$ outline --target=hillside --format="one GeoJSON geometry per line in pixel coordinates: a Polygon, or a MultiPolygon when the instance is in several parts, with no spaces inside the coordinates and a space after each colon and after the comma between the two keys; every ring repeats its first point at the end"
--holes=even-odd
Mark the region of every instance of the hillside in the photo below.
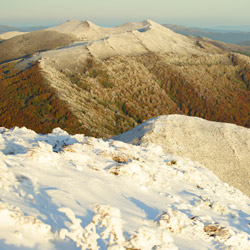
{"type": "MultiPolygon", "coordinates": [[[[230,47],[213,44],[212,40],[182,36],[150,20],[138,23],[128,23],[115,28],[106,28],[100,27],[88,21],[70,21],[44,31],[33,32],[10,39],[0,44],[9,48],[18,41],[27,37],[36,41],[27,52],[23,51],[19,56],[21,46],[28,48],[24,42],[17,46],[16,52],[7,53],[8,49],[0,50],[9,61],[28,53],[30,56],[12,62],[12,68],[21,73],[28,75],[31,65],[37,65],[35,69],[44,80],[42,84],[47,83],[46,88],[53,89],[57,102],[62,102],[77,122],[73,133],[84,133],[98,137],[108,138],[126,131],[146,120],[164,114],[186,114],[192,116],[198,116],[209,120],[233,123],[250,128],[250,102],[249,98],[250,80],[250,61],[249,57],[234,53],[230,47]],[[44,43],[35,37],[41,38],[45,35],[49,43],[44,43]]],[[[0,65],[2,69],[1,82],[8,78],[8,84],[5,88],[10,90],[15,99],[19,95],[15,84],[18,79],[9,76],[13,72],[3,68],[8,67],[8,63],[0,65]]],[[[39,126],[27,122],[23,125],[38,132],[48,132],[48,128],[40,122],[39,126]]],[[[8,123],[0,116],[0,125],[9,128],[18,124],[14,118],[8,123]]],[[[21,93],[26,102],[36,93],[21,93]]],[[[1,106],[6,109],[7,95],[2,95],[1,106]]],[[[64,124],[64,129],[71,133],[72,128],[64,124]]],[[[55,110],[59,107],[53,103],[51,109],[55,110]]],[[[47,113],[42,111],[38,107],[37,113],[47,113]]],[[[53,125],[61,126],[58,120],[53,125]]],[[[38,121],[47,120],[45,116],[38,121]]],[[[69,120],[65,112],[65,121],[69,120]]],[[[17,112],[20,106],[16,105],[17,112]]],[[[11,116],[15,117],[11,110],[11,116]]]]}
{"type": "MultiPolygon", "coordinates": [[[[37,132],[46,133],[59,126],[66,129],[69,133],[75,133],[82,128],[78,120],[72,113],[64,102],[58,98],[54,89],[49,86],[41,73],[37,64],[35,64],[25,71],[21,72],[12,68],[15,66],[3,64],[0,70],[1,81],[0,104],[0,108],[1,126],[12,127],[13,125],[21,127],[26,126],[35,128],[37,132]]],[[[83,128],[81,132],[85,132],[83,128]]]]}
{"type": "Polygon", "coordinates": [[[36,31],[16,36],[0,43],[0,63],[1,63],[29,56],[37,52],[48,50],[57,49],[55,48],[66,46],[72,43],[75,39],[74,37],[56,32],[50,31],[36,31]]]}
{"type": "Polygon", "coordinates": [[[207,121],[200,118],[180,115],[172,115],[168,116],[163,116],[152,119],[123,134],[117,136],[112,139],[143,146],[149,144],[153,144],[161,146],[164,152],[182,156],[201,163],[216,174],[221,180],[230,184],[239,189],[248,196],[250,195],[250,173],[249,169],[250,161],[249,157],[250,153],[250,129],[227,123],[223,123],[207,121]]]}
{"type": "MultiPolygon", "coordinates": [[[[31,130],[16,127],[12,129],[0,128],[0,248],[4,250],[42,249],[51,250],[88,250],[138,250],[214,250],[218,249],[235,250],[246,250],[250,248],[250,231],[249,227],[250,211],[250,200],[238,190],[222,182],[211,172],[199,163],[164,152],[160,145],[149,144],[142,146],[136,146],[118,141],[97,139],[79,134],[73,136],[58,128],[49,134],[37,134],[31,130]]],[[[158,132],[165,129],[165,124],[159,124],[156,118],[155,123],[158,132]]],[[[167,142],[169,138],[165,138],[165,134],[159,134],[157,140],[167,142]]],[[[142,125],[146,130],[149,123],[154,126],[152,120],[142,125]]],[[[192,123],[197,127],[202,122],[197,119],[192,123]]],[[[234,132],[240,132],[243,128],[234,126],[234,132]]],[[[240,146],[234,141],[229,145],[240,146]]],[[[203,132],[210,127],[205,125],[203,132]]],[[[229,137],[233,130],[228,130],[229,137]]]]}

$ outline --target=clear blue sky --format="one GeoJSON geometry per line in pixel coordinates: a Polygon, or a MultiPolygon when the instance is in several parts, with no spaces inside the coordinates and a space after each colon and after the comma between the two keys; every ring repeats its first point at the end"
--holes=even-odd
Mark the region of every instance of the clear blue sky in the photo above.
{"type": "Polygon", "coordinates": [[[54,25],[70,19],[89,20],[101,26],[115,26],[130,21],[140,21],[148,19],[164,24],[165,23],[180,24],[188,26],[205,27],[210,27],[218,25],[250,25],[250,0],[159,0],[70,0],[0,0],[0,24],[11,25],[54,25]]]}

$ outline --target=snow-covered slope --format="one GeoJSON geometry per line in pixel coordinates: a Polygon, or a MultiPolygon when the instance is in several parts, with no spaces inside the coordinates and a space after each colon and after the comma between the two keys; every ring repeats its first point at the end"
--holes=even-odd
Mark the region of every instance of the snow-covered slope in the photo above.
{"type": "Polygon", "coordinates": [[[250,129],[227,123],[212,122],[199,118],[180,115],[170,115],[168,116],[163,116],[152,119],[125,133],[114,138],[126,142],[141,145],[152,143],[162,146],[165,152],[187,157],[194,161],[198,161],[214,172],[220,179],[236,187],[249,196],[250,192],[250,129]]]}
{"type": "MultiPolygon", "coordinates": [[[[67,47],[55,50],[39,53],[39,59],[44,63],[42,65],[45,71],[49,68],[60,70],[65,69],[73,70],[77,71],[89,57],[94,57],[98,59],[105,59],[114,56],[132,56],[144,54],[150,52],[173,53],[177,55],[196,54],[200,54],[200,51],[193,41],[187,37],[177,34],[161,25],[150,20],[136,23],[128,23],[118,27],[112,28],[108,28],[100,27],[88,21],[83,22],[75,20],[71,20],[58,26],[47,29],[48,30],[56,31],[62,33],[73,35],[77,38],[75,43],[67,47]]],[[[25,67],[27,60],[23,60],[19,66],[22,70],[25,67]]],[[[37,54],[33,58],[34,62],[38,59],[37,54]]],[[[32,60],[32,56],[29,60],[32,60]]]]}
{"type": "Polygon", "coordinates": [[[250,249],[249,226],[250,215],[249,198],[234,188],[221,182],[213,173],[199,164],[183,158],[164,153],[161,147],[156,145],[136,146],[118,141],[97,139],[79,135],[71,136],[59,129],[55,129],[50,135],[40,135],[25,128],[4,129],[0,128],[0,249],[99,249],[139,249],[195,249],[199,250],[206,249],[250,249]]]}
{"type": "Polygon", "coordinates": [[[75,35],[79,40],[84,41],[84,40],[89,41],[97,40],[114,35],[135,31],[144,32],[151,28],[154,28],[160,30],[162,29],[163,31],[168,33],[174,37],[184,37],[157,23],[150,20],[146,20],[141,22],[129,22],[117,27],[101,27],[91,22],[91,21],[70,20],[57,26],[46,29],[47,30],[57,31],[58,32],[68,34],[75,35]]]}
{"type": "Polygon", "coordinates": [[[57,32],[69,34],[74,35],[79,39],[82,40],[90,40],[97,39],[99,38],[101,34],[99,34],[100,32],[100,27],[89,21],[71,20],[68,21],[63,23],[57,26],[46,29],[48,30],[57,31],[57,32]]]}

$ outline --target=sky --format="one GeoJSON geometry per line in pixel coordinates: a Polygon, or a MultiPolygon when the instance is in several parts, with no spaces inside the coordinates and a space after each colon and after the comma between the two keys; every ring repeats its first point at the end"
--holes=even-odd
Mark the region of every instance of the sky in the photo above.
{"type": "Polygon", "coordinates": [[[141,21],[146,19],[150,19],[161,24],[175,24],[193,27],[210,27],[228,25],[250,25],[250,16],[249,14],[250,4],[249,0],[166,0],[74,0],[0,0],[0,24],[5,25],[26,26],[49,25],[56,25],[65,21],[73,19],[84,20],[89,20],[101,26],[114,26],[131,21],[141,21]]]}

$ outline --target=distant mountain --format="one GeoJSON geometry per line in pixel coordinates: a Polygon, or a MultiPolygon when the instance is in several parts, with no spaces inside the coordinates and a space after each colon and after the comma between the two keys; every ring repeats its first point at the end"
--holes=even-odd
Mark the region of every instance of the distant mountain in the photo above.
{"type": "Polygon", "coordinates": [[[197,28],[189,28],[184,26],[168,24],[165,24],[164,26],[180,34],[187,35],[198,36],[202,36],[215,40],[224,41],[222,42],[237,44],[244,44],[245,41],[250,41],[250,32],[234,31],[227,30],[229,31],[222,30],[224,31],[209,30],[197,28]]]}
{"type": "Polygon", "coordinates": [[[216,28],[210,28],[194,27],[190,28],[193,29],[198,29],[205,32],[221,33],[237,32],[242,32],[242,30],[227,29],[219,28],[214,27],[216,28]]]}
{"type": "Polygon", "coordinates": [[[26,27],[17,27],[4,25],[0,25],[0,34],[3,33],[13,31],[28,32],[35,31],[47,28],[43,26],[26,27]]]}
{"type": "Polygon", "coordinates": [[[17,31],[17,28],[15,27],[3,25],[0,25],[0,33],[3,33],[11,31],[17,31]]]}
{"type": "Polygon", "coordinates": [[[243,25],[229,26],[223,25],[225,26],[216,26],[213,28],[211,29],[216,30],[218,30],[231,31],[229,32],[234,31],[239,31],[246,32],[250,32],[250,25],[243,25]]]}
{"type": "Polygon", "coordinates": [[[185,114],[191,116],[198,116],[209,120],[233,123],[250,128],[250,58],[233,52],[235,51],[247,53],[247,47],[228,44],[206,38],[187,37],[176,33],[150,20],[137,23],[128,23],[115,28],[108,28],[100,27],[88,21],[70,21],[49,29],[33,32],[15,37],[0,43],[1,60],[0,69],[1,84],[0,101],[0,125],[5,127],[20,126],[25,126],[41,133],[46,133],[59,126],[71,133],[83,133],[94,136],[107,138],[124,132],[150,118],[165,114],[185,114]]]}
{"type": "Polygon", "coordinates": [[[241,45],[250,46],[250,40],[249,41],[245,41],[241,43],[243,44],[241,45]]]}

